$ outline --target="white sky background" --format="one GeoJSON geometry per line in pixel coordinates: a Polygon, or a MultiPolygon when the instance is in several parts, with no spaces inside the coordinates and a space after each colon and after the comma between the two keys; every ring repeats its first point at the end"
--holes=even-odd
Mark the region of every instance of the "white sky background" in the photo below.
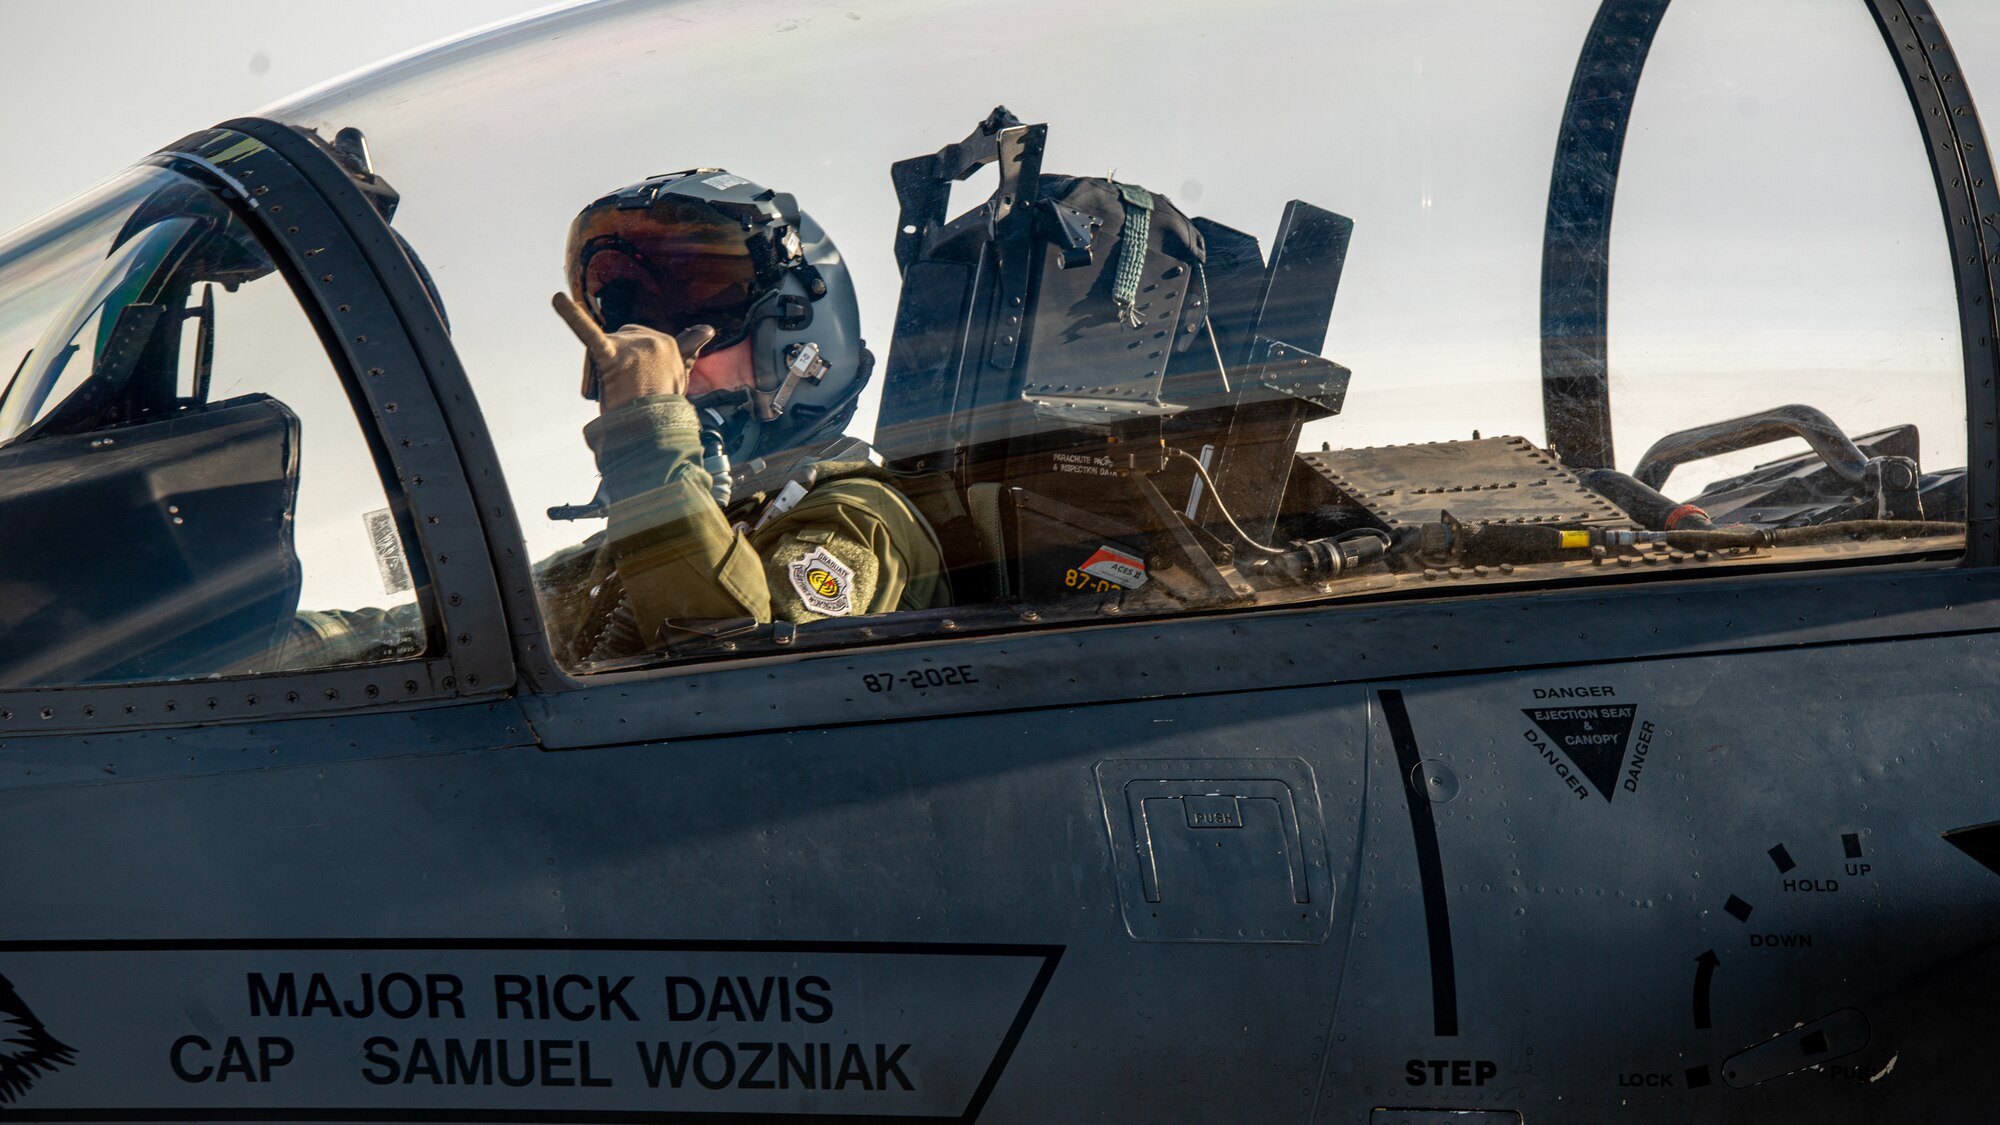
{"type": "Polygon", "coordinates": [[[0,0],[0,179],[0,230],[6,230],[117,172],[158,146],[222,120],[251,113],[263,105],[386,57],[500,19],[547,6],[546,0],[236,0],[0,0]]]}
{"type": "MultiPolygon", "coordinates": [[[[406,196],[399,222],[436,274],[536,555],[594,528],[542,520],[545,505],[588,498],[594,475],[577,431],[592,411],[574,395],[577,346],[547,311],[568,218],[594,195],[651,173],[715,163],[797,196],[842,246],[860,286],[865,333],[880,358],[896,300],[888,162],[955,140],[997,101],[1052,127],[1048,171],[1121,174],[1268,241],[1283,200],[1299,197],[1354,217],[1358,227],[1325,352],[1355,370],[1345,412],[1307,435],[1351,446],[1517,432],[1541,441],[1538,334],[1539,236],[1563,95],[1594,0],[1315,1],[1287,17],[1276,4],[1152,3],[1136,26],[1112,8],[1023,0],[967,14],[959,4],[765,0],[674,5],[563,33],[439,82],[388,83],[357,101],[318,99],[300,109],[314,123],[365,127],[381,170],[406,196]],[[1020,22],[1020,34],[994,34],[998,12],[1020,22]]],[[[1613,414],[1622,469],[1664,432],[1798,400],[1822,407],[1852,431],[1909,420],[1923,426],[1927,468],[1964,463],[1955,313],[1933,188],[1902,88],[1862,0],[1675,0],[1649,61],[1626,148],[1612,254],[1613,414]]],[[[0,226],[12,225],[183,133],[249,111],[353,66],[534,5],[504,0],[247,6],[0,2],[0,153],[0,226]]],[[[1939,0],[1993,128],[1999,117],[2000,3],[1939,0]]],[[[1770,447],[1738,458],[1732,469],[1788,451],[1770,447]]],[[[1711,474],[1676,473],[1675,494],[1711,474]]]]}

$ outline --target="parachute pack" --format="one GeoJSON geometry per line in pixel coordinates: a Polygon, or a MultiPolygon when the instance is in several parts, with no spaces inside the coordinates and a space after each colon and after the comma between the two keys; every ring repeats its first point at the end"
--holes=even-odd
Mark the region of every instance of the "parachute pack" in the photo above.
{"type": "Polygon", "coordinates": [[[1267,541],[1277,524],[1302,425],[1339,412],[1350,372],[1320,356],[1352,227],[1349,219],[1298,200],[1286,205],[1267,262],[1255,237],[1210,219],[1189,217],[1163,195],[1113,179],[1043,173],[1047,125],[1024,125],[1001,106],[960,142],[892,166],[900,208],[895,253],[904,278],[876,433],[876,446],[897,465],[951,473],[973,501],[974,518],[996,522],[1006,546],[1005,592],[1033,601],[1063,594],[1131,591],[1158,577],[1183,602],[1230,603],[1249,594],[1226,570],[1243,540],[1267,541]],[[947,218],[950,185],[996,164],[998,184],[990,198],[955,218],[947,218]],[[981,517],[983,495],[998,509],[981,517]]]}

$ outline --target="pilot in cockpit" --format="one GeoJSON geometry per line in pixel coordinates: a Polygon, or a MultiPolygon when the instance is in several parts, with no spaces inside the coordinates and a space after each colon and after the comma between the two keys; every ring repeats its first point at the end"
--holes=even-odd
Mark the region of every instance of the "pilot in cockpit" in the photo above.
{"type": "Polygon", "coordinates": [[[833,241],[790,198],[716,168],[646,179],[592,201],[573,221],[566,250],[569,291],[553,304],[586,347],[583,393],[600,407],[584,433],[600,472],[605,533],[537,568],[557,641],[570,659],[603,660],[661,649],[680,631],[707,636],[754,622],[799,622],[951,604],[940,528],[964,523],[948,493],[883,469],[865,442],[842,436],[874,361],[861,340],[856,296],[833,241]]]}

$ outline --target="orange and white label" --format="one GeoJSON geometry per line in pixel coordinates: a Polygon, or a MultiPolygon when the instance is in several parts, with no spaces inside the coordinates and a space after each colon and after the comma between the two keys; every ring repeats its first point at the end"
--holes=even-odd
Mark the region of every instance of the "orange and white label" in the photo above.
{"type": "Polygon", "coordinates": [[[1107,546],[1101,546],[1078,568],[1081,572],[1129,589],[1135,589],[1145,584],[1148,578],[1144,561],[1107,546]]]}

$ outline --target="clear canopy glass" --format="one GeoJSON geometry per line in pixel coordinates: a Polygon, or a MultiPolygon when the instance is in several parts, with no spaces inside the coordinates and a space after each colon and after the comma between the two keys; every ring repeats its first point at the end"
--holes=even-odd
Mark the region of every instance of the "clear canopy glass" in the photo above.
{"type": "Polygon", "coordinates": [[[0,687],[173,679],[288,670],[413,655],[426,644],[412,584],[383,578],[382,561],[403,558],[376,463],[337,368],[274,258],[215,185],[150,164],[132,170],[0,241],[0,347],[16,361],[0,394],[0,668],[0,687]]]}
{"type": "MultiPolygon", "coordinates": [[[[876,430],[879,403],[899,368],[898,311],[913,295],[895,252],[901,216],[890,166],[960,141],[999,104],[1048,129],[1041,171],[1142,186],[1179,211],[1250,235],[1270,255],[1289,200],[1349,218],[1353,232],[1320,353],[1352,373],[1336,412],[1307,419],[1292,437],[1300,451],[1364,450],[1515,435],[1545,450],[1541,274],[1552,165],[1575,60],[1599,6],[1591,0],[1512,6],[1315,0],[1234,7],[1171,1],[1144,9],[1045,2],[685,3],[601,3],[547,14],[406,57],[266,111],[323,136],[359,128],[378,171],[403,195],[396,223],[434,275],[537,559],[572,549],[600,526],[545,515],[593,497],[599,468],[580,433],[598,408],[575,395],[579,343],[546,305],[565,280],[565,235],[578,210],[607,192],[677,168],[714,167],[788,194],[838,246],[876,363],[848,432],[909,454],[876,430]]],[[[1901,81],[1863,4],[1678,0],[1660,26],[1631,114],[1610,248],[1609,395],[1616,469],[1630,473],[1662,437],[1792,404],[1811,407],[1850,438],[1897,427],[1894,448],[1928,472],[1964,465],[1965,415],[1957,307],[1935,189],[1901,81]]],[[[1669,491],[1678,502],[1809,446],[1794,439],[1728,450],[1675,467],[1669,491]]],[[[1288,509],[1252,532],[1312,534],[1301,508],[1327,498],[1289,485],[1282,466],[1268,488],[1288,509]]],[[[1304,584],[1278,601],[1418,582],[1440,558],[1363,581],[1304,584]]],[[[949,217],[987,203],[997,180],[992,165],[951,190],[949,217]]],[[[1735,489],[1737,517],[1812,522],[1814,516],[1735,489]]],[[[1192,467],[1176,464],[1160,489],[1174,507],[1200,508],[1192,467]]],[[[1233,540],[1224,513],[1208,512],[1205,531],[1233,540]]],[[[1959,519],[1935,496],[1928,516],[1959,519]]]]}

